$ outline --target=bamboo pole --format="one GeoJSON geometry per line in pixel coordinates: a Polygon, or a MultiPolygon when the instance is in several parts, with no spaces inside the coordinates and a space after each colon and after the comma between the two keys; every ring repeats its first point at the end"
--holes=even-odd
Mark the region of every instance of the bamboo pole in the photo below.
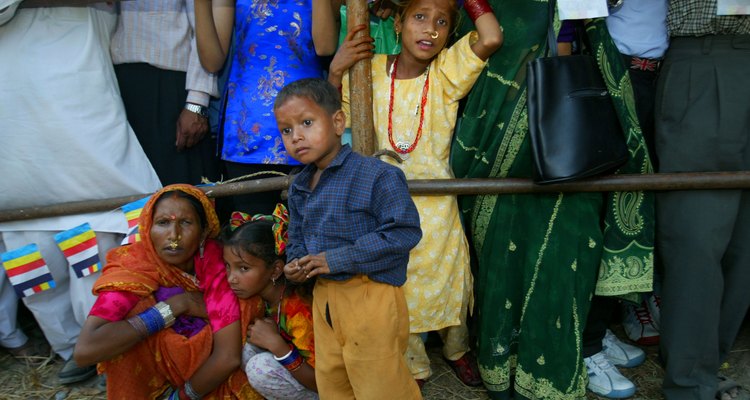
{"type": "MultiPolygon", "coordinates": [[[[375,150],[372,99],[371,61],[366,59],[358,62],[349,69],[350,112],[353,150],[365,155],[373,154],[375,150]]],[[[355,37],[370,35],[369,24],[369,12],[366,0],[348,0],[347,5],[347,30],[351,31],[353,27],[364,24],[367,28],[357,33],[355,37]]]]}
{"type": "MultiPolygon", "coordinates": [[[[677,173],[640,175],[613,175],[562,184],[544,185],[536,185],[531,180],[515,178],[491,179],[461,179],[413,180],[408,182],[410,191],[414,195],[438,195],[503,194],[578,192],[635,191],[641,190],[658,191],[721,189],[750,189],[750,171],[730,172],[677,173]]],[[[21,220],[113,210],[127,203],[144,197],[149,194],[140,194],[131,196],[59,204],[50,206],[0,210],[0,222],[21,220]]],[[[291,175],[238,182],[201,188],[210,197],[214,198],[268,191],[288,189],[292,179],[291,175]]]]}

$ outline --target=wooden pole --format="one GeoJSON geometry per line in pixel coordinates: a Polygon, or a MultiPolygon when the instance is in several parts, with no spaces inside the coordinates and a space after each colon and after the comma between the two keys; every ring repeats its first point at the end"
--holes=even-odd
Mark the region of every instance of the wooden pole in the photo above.
{"type": "MultiPolygon", "coordinates": [[[[374,129],[373,121],[371,61],[368,59],[360,61],[353,65],[349,72],[350,112],[353,150],[368,156],[375,152],[374,129]]],[[[366,0],[348,0],[347,5],[347,30],[351,31],[353,27],[364,24],[367,28],[357,33],[356,37],[370,35],[369,24],[369,12],[366,0]]]]}
{"type": "MultiPolygon", "coordinates": [[[[680,173],[639,175],[613,175],[562,184],[546,185],[536,185],[531,180],[515,178],[493,179],[460,179],[416,180],[408,181],[410,192],[415,195],[439,195],[504,194],[578,192],[637,191],[641,190],[656,191],[723,189],[750,189],[750,171],[727,172],[680,173]]],[[[67,203],[48,206],[17,209],[0,210],[0,222],[21,220],[113,210],[127,203],[145,197],[148,193],[115,198],[67,203]]],[[[211,198],[287,189],[291,183],[292,176],[285,176],[223,184],[201,188],[211,198]]]]}

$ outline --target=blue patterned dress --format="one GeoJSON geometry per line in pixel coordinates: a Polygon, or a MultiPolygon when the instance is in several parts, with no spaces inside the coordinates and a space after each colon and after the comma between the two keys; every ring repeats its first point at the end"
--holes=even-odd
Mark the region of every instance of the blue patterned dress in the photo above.
{"type": "Polygon", "coordinates": [[[275,97],[284,85],[296,80],[312,77],[323,78],[323,73],[319,59],[315,53],[312,37],[312,0],[238,0],[236,6],[236,21],[231,69],[225,93],[226,107],[223,124],[222,160],[248,164],[300,164],[287,154],[283,145],[272,110],[275,97]]]}

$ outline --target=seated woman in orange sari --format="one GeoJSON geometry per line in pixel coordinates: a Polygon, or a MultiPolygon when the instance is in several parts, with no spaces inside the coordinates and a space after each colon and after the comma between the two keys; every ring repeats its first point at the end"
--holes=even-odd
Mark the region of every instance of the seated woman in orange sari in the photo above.
{"type": "Polygon", "coordinates": [[[246,377],[240,368],[241,348],[247,325],[257,315],[250,315],[259,308],[243,303],[242,310],[228,284],[220,245],[212,239],[219,233],[218,218],[209,200],[201,190],[189,185],[171,185],[154,194],[143,209],[139,222],[140,242],[115,249],[109,253],[103,273],[94,286],[94,292],[98,297],[83,327],[74,352],[76,363],[81,366],[99,363],[99,372],[107,374],[107,397],[114,399],[248,399],[261,398],[249,385],[246,377]]]}

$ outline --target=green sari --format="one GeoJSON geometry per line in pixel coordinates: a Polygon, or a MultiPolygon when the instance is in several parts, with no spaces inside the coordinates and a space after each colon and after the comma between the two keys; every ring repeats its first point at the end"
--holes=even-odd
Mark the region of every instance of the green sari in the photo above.
{"type": "MultiPolygon", "coordinates": [[[[606,294],[619,295],[651,289],[653,238],[653,203],[650,194],[637,193],[584,193],[468,196],[461,199],[461,208],[477,255],[476,320],[480,372],[492,398],[507,398],[512,391],[528,399],[585,399],[587,375],[581,356],[582,334],[599,270],[606,273],[598,279],[606,294]]],[[[452,160],[455,176],[463,178],[506,177],[531,178],[532,172],[526,103],[526,62],[545,54],[546,44],[548,3],[539,1],[519,0],[489,0],[504,28],[504,46],[493,56],[468,97],[461,123],[456,132],[452,160]]],[[[619,172],[650,172],[650,164],[632,103],[632,90],[620,56],[607,33],[603,20],[595,20],[589,28],[590,39],[607,78],[627,137],[632,159],[619,172]]],[[[474,28],[465,14],[459,34],[474,28]]]]}

